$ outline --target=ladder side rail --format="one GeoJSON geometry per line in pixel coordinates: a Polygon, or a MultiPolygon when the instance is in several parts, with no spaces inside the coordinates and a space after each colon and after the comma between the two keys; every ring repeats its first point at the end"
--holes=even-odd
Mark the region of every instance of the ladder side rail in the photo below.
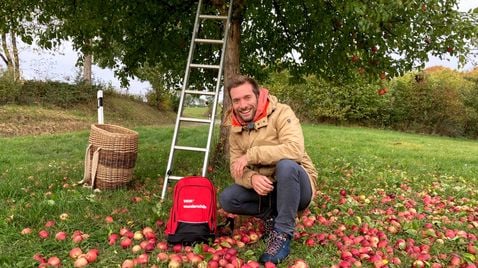
{"type": "Polygon", "coordinates": [[[217,80],[212,110],[211,113],[211,121],[209,127],[209,133],[207,141],[206,148],[205,156],[202,169],[202,176],[204,177],[206,176],[207,168],[209,161],[210,148],[211,146],[215,123],[217,105],[219,98],[219,94],[221,86],[221,80],[223,72],[225,53],[227,44],[227,40],[230,26],[233,3],[233,0],[230,0],[230,3],[228,11],[227,19],[224,32],[222,47],[221,55],[217,80]]]}
{"type": "Polygon", "coordinates": [[[165,197],[168,185],[168,179],[171,174],[171,170],[174,158],[175,144],[176,146],[178,131],[179,131],[180,121],[182,114],[184,103],[185,92],[188,86],[188,82],[190,74],[190,65],[193,57],[195,46],[195,42],[196,36],[199,29],[199,17],[201,12],[202,0],[199,0],[198,6],[195,19],[194,27],[190,44],[190,48],[188,56],[186,68],[180,97],[180,101],[175,125],[172,139],[170,152],[167,165],[166,172],[164,179],[162,192],[161,199],[164,199],[165,197]]]}

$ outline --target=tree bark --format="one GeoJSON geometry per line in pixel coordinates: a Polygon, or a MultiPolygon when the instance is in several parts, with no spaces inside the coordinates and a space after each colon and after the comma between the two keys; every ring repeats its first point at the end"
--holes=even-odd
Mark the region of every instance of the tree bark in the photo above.
{"type": "Polygon", "coordinates": [[[11,34],[11,42],[13,55],[14,67],[13,69],[14,71],[13,75],[14,81],[20,81],[21,77],[20,66],[19,59],[19,55],[17,46],[16,35],[16,34],[12,29],[11,34]]]}
{"type": "Polygon", "coordinates": [[[230,78],[240,73],[240,38],[243,9],[244,7],[243,0],[235,1],[232,13],[231,24],[230,23],[229,33],[227,37],[227,45],[225,53],[224,66],[224,81],[223,104],[221,117],[220,134],[219,140],[215,150],[213,164],[224,163],[228,163],[229,157],[229,136],[230,126],[226,125],[231,109],[231,103],[229,93],[225,88],[230,78]]]}
{"type": "Polygon", "coordinates": [[[84,46],[82,50],[83,54],[83,81],[89,85],[93,84],[92,83],[92,71],[93,57],[91,53],[91,39],[90,41],[89,39],[84,42],[84,46]]]}
{"type": "Polygon", "coordinates": [[[83,64],[83,81],[90,85],[92,84],[92,55],[90,54],[86,54],[84,55],[83,64]]]}

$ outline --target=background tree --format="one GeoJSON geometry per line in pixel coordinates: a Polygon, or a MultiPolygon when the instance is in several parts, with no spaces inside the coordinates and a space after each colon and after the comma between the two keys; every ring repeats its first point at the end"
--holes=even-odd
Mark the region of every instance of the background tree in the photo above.
{"type": "MultiPolygon", "coordinates": [[[[343,83],[360,72],[373,79],[393,77],[424,66],[429,54],[439,56],[447,54],[458,57],[462,65],[470,48],[470,40],[476,37],[476,14],[457,12],[457,0],[437,0],[385,1],[307,0],[295,1],[275,0],[267,1],[249,0],[236,0],[234,4],[232,21],[228,42],[224,74],[226,83],[231,75],[240,72],[253,75],[263,82],[268,70],[287,69],[297,78],[310,74],[338,83],[343,83]]],[[[42,34],[43,44],[47,46],[51,42],[68,39],[74,43],[75,47],[92,54],[101,67],[112,67],[125,84],[128,78],[137,74],[142,67],[160,65],[169,77],[166,81],[172,81],[171,86],[177,88],[184,71],[196,5],[188,1],[175,0],[167,1],[148,0],[143,2],[122,0],[88,1],[39,1],[37,9],[42,11],[40,23],[49,25],[42,34]],[[84,46],[86,40],[91,40],[91,47],[84,46]]],[[[221,130],[221,149],[227,144],[227,127],[221,130]]],[[[224,0],[209,1],[220,10],[226,10],[224,0]]],[[[224,97],[223,112],[230,108],[227,91],[224,97]]],[[[212,58],[218,57],[213,53],[199,53],[197,57],[212,58]]],[[[204,32],[217,30],[216,25],[205,27],[204,32]]]]}
{"type": "MultiPolygon", "coordinates": [[[[418,67],[422,67],[429,54],[438,55],[450,54],[459,58],[462,64],[470,48],[469,40],[476,35],[476,17],[457,11],[457,0],[399,1],[295,1],[274,0],[265,2],[236,0],[235,4],[227,52],[225,76],[239,71],[251,74],[263,79],[265,74],[264,67],[287,68],[295,75],[312,74],[341,82],[358,71],[377,76],[385,72],[390,77],[418,67]]],[[[114,68],[121,77],[133,76],[146,63],[150,66],[160,64],[165,68],[173,71],[176,81],[182,77],[196,6],[188,1],[147,1],[140,3],[133,1],[111,1],[75,1],[68,3],[49,1],[40,7],[46,18],[54,18],[62,23],[48,29],[45,40],[70,38],[77,47],[82,47],[86,40],[92,39],[91,51],[101,65],[114,68]]],[[[221,6],[223,0],[213,0],[215,6],[221,6]]]]}
{"type": "Polygon", "coordinates": [[[29,23],[33,20],[35,13],[29,1],[23,0],[3,0],[0,4],[0,35],[1,37],[0,42],[1,46],[0,53],[0,57],[7,67],[7,71],[15,81],[19,81],[21,77],[20,63],[19,54],[17,46],[17,36],[20,36],[25,43],[32,43],[32,35],[33,33],[29,23]]]}

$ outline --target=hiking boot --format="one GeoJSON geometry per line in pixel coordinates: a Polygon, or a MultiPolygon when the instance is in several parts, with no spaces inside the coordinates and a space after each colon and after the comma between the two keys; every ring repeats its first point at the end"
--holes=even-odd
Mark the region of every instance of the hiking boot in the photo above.
{"type": "Polygon", "coordinates": [[[267,243],[267,247],[264,253],[260,256],[259,261],[261,263],[271,262],[275,264],[281,262],[288,256],[290,252],[290,248],[291,236],[285,233],[280,232],[274,229],[270,234],[267,243]]]}
{"type": "Polygon", "coordinates": [[[268,243],[268,238],[269,240],[270,235],[274,228],[274,222],[275,224],[274,218],[270,217],[272,218],[270,218],[263,220],[263,233],[261,237],[261,239],[268,243]]]}

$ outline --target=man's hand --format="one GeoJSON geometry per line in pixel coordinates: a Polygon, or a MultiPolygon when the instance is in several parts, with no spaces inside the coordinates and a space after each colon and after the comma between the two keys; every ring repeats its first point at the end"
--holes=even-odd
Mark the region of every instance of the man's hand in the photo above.
{"type": "Polygon", "coordinates": [[[270,180],[270,179],[265,176],[257,174],[256,174],[251,177],[251,183],[253,187],[253,188],[259,195],[264,196],[268,194],[274,189],[273,184],[270,180]]]}
{"type": "Polygon", "coordinates": [[[236,159],[231,165],[231,170],[233,177],[237,179],[242,178],[244,171],[244,170],[247,165],[247,156],[246,154],[236,159]]]}

